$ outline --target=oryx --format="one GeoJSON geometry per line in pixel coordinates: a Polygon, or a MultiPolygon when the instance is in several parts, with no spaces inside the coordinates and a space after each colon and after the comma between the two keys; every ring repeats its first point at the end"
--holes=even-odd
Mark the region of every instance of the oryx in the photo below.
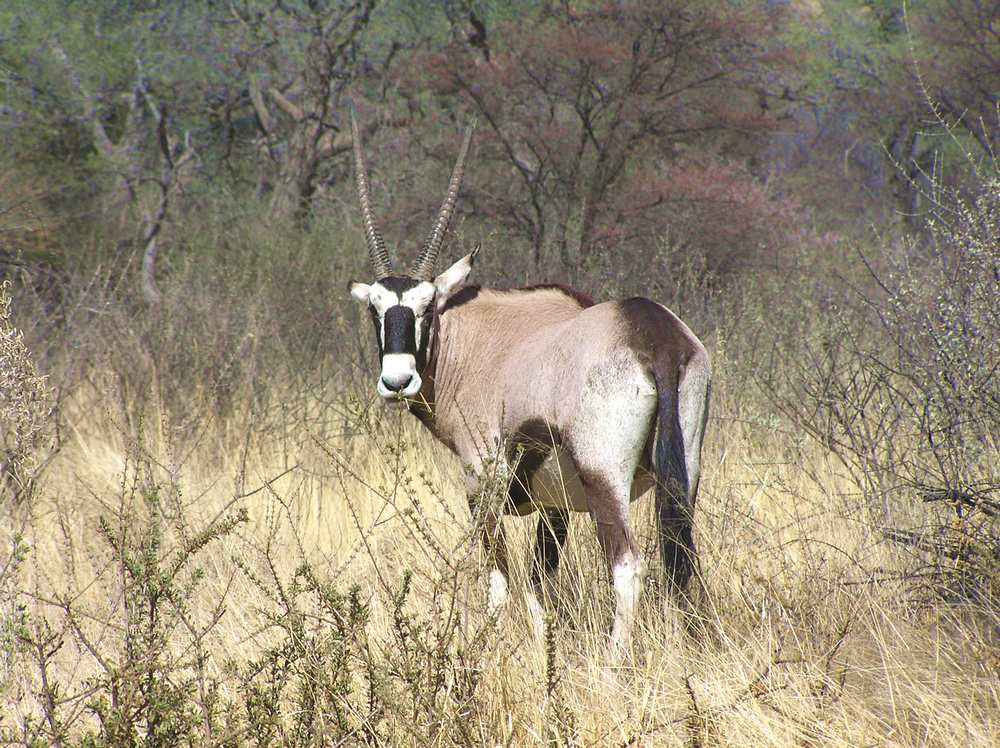
{"type": "Polygon", "coordinates": [[[384,400],[402,402],[468,467],[470,497],[477,494],[486,463],[499,460],[509,473],[509,487],[503,507],[484,507],[483,539],[494,565],[490,575],[490,605],[497,609],[508,597],[507,562],[501,515],[540,512],[528,602],[538,627],[541,621],[539,600],[556,570],[570,511],[588,511],[595,522],[617,596],[612,639],[617,646],[627,639],[641,590],[643,566],[630,518],[630,502],[654,485],[661,554],[679,603],[696,563],[692,524],[710,389],[710,362],[705,347],[686,325],[666,307],[642,297],[596,304],[575,291],[554,285],[505,290],[463,287],[479,248],[436,276],[433,269],[456,204],[472,130],[466,133],[441,210],[413,268],[407,273],[393,273],[386,246],[373,216],[365,161],[356,121],[352,117],[357,184],[367,245],[376,280],[370,284],[350,283],[352,297],[367,306],[373,319],[381,366],[376,390],[384,400]]]}

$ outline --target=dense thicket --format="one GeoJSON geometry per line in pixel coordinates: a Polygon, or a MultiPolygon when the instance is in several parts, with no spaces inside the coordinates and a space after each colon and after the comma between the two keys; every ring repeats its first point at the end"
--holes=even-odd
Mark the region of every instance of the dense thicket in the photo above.
{"type": "Polygon", "coordinates": [[[603,264],[655,266],[657,246],[704,259],[715,272],[789,267],[819,208],[819,222],[850,225],[837,209],[858,207],[857,192],[869,205],[904,208],[918,223],[930,174],[936,170],[959,182],[966,173],[963,150],[989,159],[997,144],[995,35],[998,9],[987,4],[939,0],[904,8],[893,3],[800,4],[641,2],[620,3],[322,2],[254,0],[79,4],[14,0],[0,9],[0,62],[4,78],[0,133],[4,156],[4,258],[56,268],[80,262],[79,232],[98,232],[92,264],[129,251],[147,252],[146,296],[170,270],[154,267],[160,249],[183,243],[193,215],[219,212],[220,197],[262,200],[274,221],[307,222],[351,198],[345,108],[352,100],[364,121],[379,204],[391,233],[402,237],[421,232],[465,121],[479,118],[473,164],[461,203],[467,234],[503,233],[505,245],[546,274],[568,276],[603,264]],[[951,136],[934,123],[929,105],[936,106],[951,136]],[[27,201],[32,217],[16,215],[27,201]]]}

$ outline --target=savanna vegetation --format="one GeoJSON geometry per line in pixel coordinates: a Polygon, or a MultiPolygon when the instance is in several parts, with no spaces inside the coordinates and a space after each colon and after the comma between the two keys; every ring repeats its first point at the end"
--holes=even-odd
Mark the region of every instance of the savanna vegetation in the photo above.
{"type": "MultiPolygon", "coordinates": [[[[35,746],[592,745],[995,746],[1000,732],[1000,4],[968,0],[732,2],[477,0],[5,0],[0,7],[0,730],[4,743],[35,746]],[[457,462],[409,416],[376,403],[370,324],[348,299],[347,280],[369,278],[351,168],[350,105],[364,128],[376,207],[396,256],[411,259],[437,211],[466,122],[478,122],[447,257],[483,242],[474,280],[491,286],[564,281],[600,299],[643,294],[673,307],[711,349],[715,381],[695,528],[701,556],[691,631],[670,631],[659,612],[665,585],[654,562],[630,651],[613,658],[606,647],[612,600],[589,518],[575,516],[545,642],[534,642],[522,605],[488,616],[484,567],[457,462]]],[[[651,501],[636,506],[650,560],[655,559],[651,501]]],[[[534,524],[508,519],[513,545],[527,549],[534,524]]]]}

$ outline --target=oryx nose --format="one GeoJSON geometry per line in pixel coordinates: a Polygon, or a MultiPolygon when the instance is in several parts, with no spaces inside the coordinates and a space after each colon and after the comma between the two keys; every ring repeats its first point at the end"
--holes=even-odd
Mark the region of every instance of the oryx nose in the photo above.
{"type": "Polygon", "coordinates": [[[388,390],[396,392],[402,390],[410,384],[413,378],[410,374],[401,373],[393,375],[383,375],[381,378],[383,384],[388,390]]]}

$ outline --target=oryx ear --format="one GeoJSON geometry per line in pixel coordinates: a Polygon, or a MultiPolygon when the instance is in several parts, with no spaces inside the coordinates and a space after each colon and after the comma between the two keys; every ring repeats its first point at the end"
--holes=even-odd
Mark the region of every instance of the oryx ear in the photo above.
{"type": "Polygon", "coordinates": [[[482,246],[478,244],[472,252],[459,260],[434,279],[434,283],[437,295],[437,305],[439,309],[466,280],[472,268],[476,256],[482,246]]]}
{"type": "Polygon", "coordinates": [[[367,284],[356,282],[351,282],[349,285],[350,293],[355,300],[361,303],[368,303],[371,289],[371,286],[367,284]]]}

